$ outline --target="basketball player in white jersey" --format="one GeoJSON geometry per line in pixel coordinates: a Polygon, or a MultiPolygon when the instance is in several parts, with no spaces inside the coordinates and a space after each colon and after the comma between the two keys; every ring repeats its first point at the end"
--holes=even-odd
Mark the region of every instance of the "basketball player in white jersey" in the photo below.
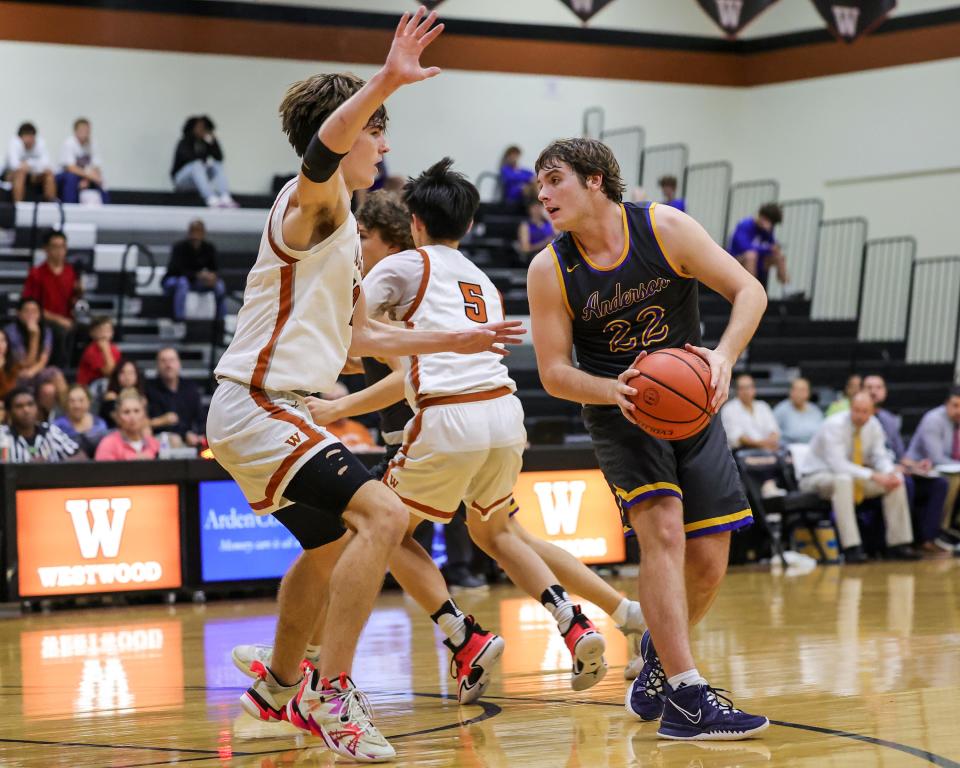
{"type": "Polygon", "coordinates": [[[420,55],[443,29],[423,8],[401,19],[384,65],[366,84],[350,75],[319,75],[292,85],[279,109],[285,133],[303,161],[299,175],[280,192],[266,225],[258,258],[249,275],[233,341],[215,369],[219,384],[211,403],[207,431],[215,456],[237,481],[255,512],[274,515],[301,543],[305,551],[285,576],[280,592],[280,613],[271,666],[258,669],[259,679],[241,700],[245,710],[258,717],[284,719],[323,738],[329,749],[353,759],[369,761],[391,759],[396,753],[371,722],[367,700],[349,678],[358,636],[371,611],[390,556],[407,528],[408,515],[401,504],[331,435],[314,424],[302,400],[307,392],[330,390],[349,353],[394,356],[455,350],[465,354],[499,350],[494,344],[517,341],[517,324],[501,323],[454,332],[411,331],[368,321],[360,280],[359,236],[349,203],[352,191],[372,184],[376,164],[386,151],[384,100],[399,87],[439,74],[439,69],[420,67],[420,55]],[[319,605],[318,579],[329,585],[328,617],[322,636],[324,653],[314,674],[301,678],[299,667],[319,605]],[[344,523],[354,533],[338,551],[321,552],[322,545],[342,537],[344,523]]]}

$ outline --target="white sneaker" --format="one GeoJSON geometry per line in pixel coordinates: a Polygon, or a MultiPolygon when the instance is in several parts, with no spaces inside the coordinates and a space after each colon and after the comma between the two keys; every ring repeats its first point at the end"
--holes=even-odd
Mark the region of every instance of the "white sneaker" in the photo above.
{"type": "Polygon", "coordinates": [[[221,202],[219,197],[215,195],[211,195],[205,199],[205,203],[207,207],[213,208],[217,208],[221,207],[221,202]]]}
{"type": "Polygon", "coordinates": [[[298,691],[287,703],[287,717],[290,723],[305,731],[321,737],[329,749],[337,754],[363,762],[379,762],[391,760],[396,756],[396,752],[371,721],[372,708],[365,694],[355,687],[351,679],[344,672],[333,683],[315,671],[312,675],[305,677],[298,691]]]}
{"type": "Polygon", "coordinates": [[[241,697],[241,705],[248,714],[259,720],[268,721],[272,720],[279,721],[285,720],[287,716],[287,704],[296,694],[300,685],[300,681],[290,686],[284,686],[280,684],[266,666],[256,660],[252,665],[257,681],[241,697]]]}
{"type": "Polygon", "coordinates": [[[239,204],[235,201],[229,193],[225,193],[219,197],[219,207],[224,208],[239,208],[239,204]]]}
{"type": "MultiPolygon", "coordinates": [[[[265,667],[269,667],[272,659],[272,646],[261,644],[237,645],[232,649],[231,658],[236,667],[244,674],[252,678],[257,678],[258,674],[252,670],[253,662],[259,662],[265,667]]],[[[319,653],[311,656],[306,654],[300,667],[309,666],[304,671],[309,672],[319,664],[319,653]]]]}
{"type": "Polygon", "coordinates": [[[625,680],[632,680],[637,677],[644,663],[640,653],[640,642],[646,627],[639,604],[635,601],[631,601],[627,620],[624,624],[616,626],[626,637],[628,648],[628,662],[623,672],[625,680]]]}

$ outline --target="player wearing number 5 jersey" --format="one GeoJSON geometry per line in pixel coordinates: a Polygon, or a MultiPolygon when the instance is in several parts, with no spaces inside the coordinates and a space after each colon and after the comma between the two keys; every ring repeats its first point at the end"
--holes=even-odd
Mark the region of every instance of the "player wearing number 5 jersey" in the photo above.
{"type": "Polygon", "coordinates": [[[645,665],[626,696],[626,709],[639,719],[661,719],[659,736],[676,739],[739,739],[758,733],[768,726],[766,718],[741,713],[707,684],[694,666],[687,627],[703,617],[715,597],[725,571],[731,530],[751,523],[751,514],[718,418],[691,439],[670,442],[653,437],[632,424],[634,390],[624,382],[637,373],[630,368],[637,356],[666,347],[685,347],[708,360],[716,395],[711,406],[714,411],[726,399],[732,366],[756,328],[767,302],[762,287],[687,215],[666,205],[621,203],[623,187],[616,160],[607,145],[587,138],[552,142],[536,160],[540,197],[555,227],[565,233],[532,260],[527,281],[532,327],[541,381],[552,395],[584,404],[583,415],[602,470],[628,522],[636,532],[642,553],[639,588],[640,602],[650,628],[640,645],[645,665]],[[701,347],[697,289],[699,279],[733,304],[730,322],[716,351],[701,347]]]}

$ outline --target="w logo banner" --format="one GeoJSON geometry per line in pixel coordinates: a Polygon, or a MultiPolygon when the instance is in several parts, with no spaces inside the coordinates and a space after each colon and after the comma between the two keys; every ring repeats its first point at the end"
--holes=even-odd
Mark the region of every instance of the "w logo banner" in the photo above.
{"type": "Polygon", "coordinates": [[[778,0],[698,0],[699,4],[708,15],[715,21],[728,36],[734,36],[738,33],[768,7],[774,4],[778,0]]]}
{"type": "Polygon", "coordinates": [[[585,23],[606,6],[614,0],[560,0],[565,5],[585,23]]]}
{"type": "Polygon", "coordinates": [[[896,0],[814,0],[814,4],[819,13],[835,36],[849,43],[870,32],[882,22],[896,6],[896,0]]]}
{"type": "Polygon", "coordinates": [[[555,536],[562,534],[572,536],[577,532],[582,500],[587,484],[582,481],[535,482],[533,489],[538,499],[545,529],[548,535],[555,536]]]}

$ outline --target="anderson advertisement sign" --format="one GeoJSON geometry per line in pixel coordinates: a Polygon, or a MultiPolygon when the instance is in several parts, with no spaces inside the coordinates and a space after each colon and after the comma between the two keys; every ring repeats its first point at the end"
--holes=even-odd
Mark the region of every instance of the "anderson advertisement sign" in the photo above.
{"type": "Polygon", "coordinates": [[[31,597],[176,588],[181,586],[179,511],[179,491],[177,485],[156,485],[33,490],[18,491],[16,495],[17,513],[18,584],[20,597],[31,597]]]}

